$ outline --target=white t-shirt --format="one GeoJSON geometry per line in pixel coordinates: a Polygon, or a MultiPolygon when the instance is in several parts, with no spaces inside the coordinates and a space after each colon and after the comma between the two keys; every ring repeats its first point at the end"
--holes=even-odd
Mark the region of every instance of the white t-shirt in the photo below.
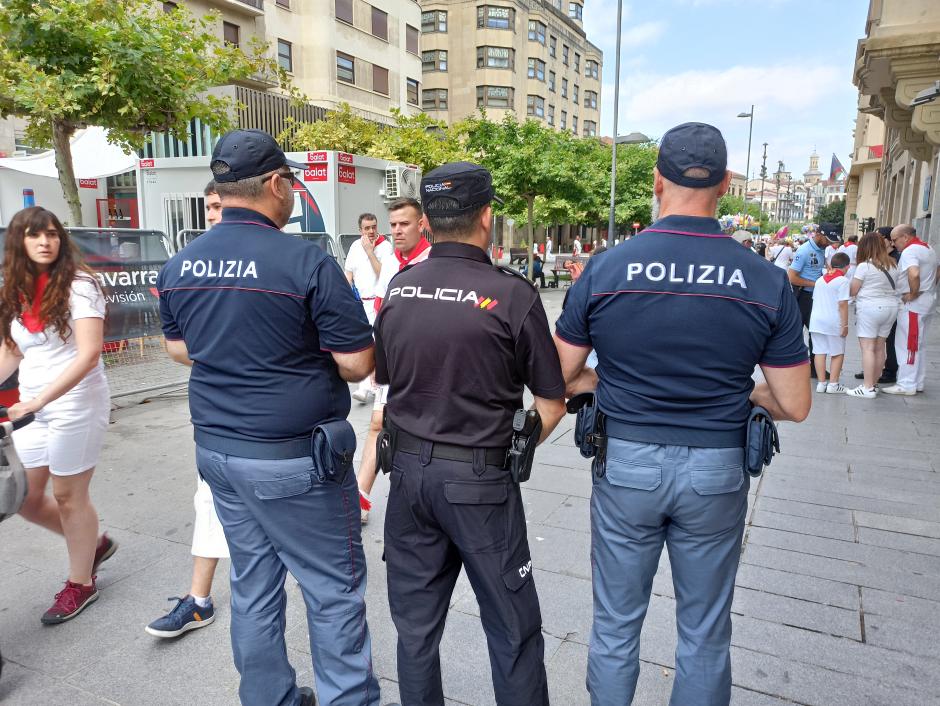
{"type": "MultiPolygon", "coordinates": [[[[369,299],[376,296],[375,292],[379,277],[375,272],[360,240],[356,240],[351,246],[345,261],[344,269],[353,275],[353,281],[362,299],[369,299]]],[[[387,257],[393,259],[393,245],[386,239],[374,248],[374,252],[381,265],[387,257]]]]}
{"type": "Polygon", "coordinates": [[[832,245],[828,245],[825,250],[825,261],[827,265],[831,265],[831,259],[833,255],[837,252],[837,248],[832,245]]]}
{"type": "Polygon", "coordinates": [[[550,256],[552,253],[552,242],[551,238],[547,238],[546,241],[546,246],[545,250],[546,258],[550,256]]]}
{"type": "Polygon", "coordinates": [[[813,302],[809,328],[809,332],[837,336],[841,334],[841,317],[839,311],[839,301],[849,301],[849,293],[850,281],[844,276],[839,276],[826,283],[824,276],[817,280],[813,290],[813,302]]]}
{"type": "Polygon", "coordinates": [[[855,266],[857,263],[857,254],[858,246],[854,243],[846,243],[837,250],[840,252],[844,252],[849,255],[850,261],[850,266],[855,266]]]}
{"type": "MultiPolygon", "coordinates": [[[[18,319],[11,323],[11,336],[24,357],[19,366],[19,380],[21,399],[31,399],[37,395],[69,366],[77,356],[77,350],[74,321],[84,318],[105,318],[106,312],[105,300],[100,288],[88,275],[78,274],[72,284],[69,304],[71,333],[65,342],[59,334],[48,326],[43,332],[30,333],[18,319]]],[[[98,385],[107,385],[103,362],[99,359],[97,366],[91,371],[74,387],[66,394],[71,395],[90,389],[98,385]]]]}
{"type": "Polygon", "coordinates": [[[770,260],[776,267],[787,270],[792,262],[794,257],[794,253],[791,247],[784,244],[780,244],[771,247],[770,252],[771,255],[770,260]]]}
{"type": "Polygon", "coordinates": [[[572,250],[573,256],[577,257],[581,254],[582,250],[582,246],[580,240],[575,239],[573,243],[572,250]]]}
{"type": "Polygon", "coordinates": [[[921,314],[927,314],[931,312],[936,300],[936,273],[938,265],[938,259],[935,250],[928,246],[912,243],[902,250],[898,268],[900,273],[897,284],[899,294],[909,293],[910,289],[907,274],[908,267],[918,266],[920,283],[919,289],[921,293],[919,297],[907,305],[908,310],[921,314]]]}
{"type": "MultiPolygon", "coordinates": [[[[856,296],[856,304],[868,304],[876,306],[884,306],[897,305],[898,295],[885,273],[872,262],[866,261],[857,266],[854,273],[854,278],[863,282],[856,296]]],[[[898,271],[896,267],[891,267],[887,271],[896,284],[898,283],[898,271]]]]}
{"type": "MultiPolygon", "coordinates": [[[[393,254],[382,261],[382,266],[375,292],[375,296],[384,299],[387,292],[388,285],[392,279],[399,271],[401,266],[397,258],[393,254]]],[[[427,259],[432,248],[428,247],[416,256],[407,263],[409,265],[416,264],[427,259]]]]}

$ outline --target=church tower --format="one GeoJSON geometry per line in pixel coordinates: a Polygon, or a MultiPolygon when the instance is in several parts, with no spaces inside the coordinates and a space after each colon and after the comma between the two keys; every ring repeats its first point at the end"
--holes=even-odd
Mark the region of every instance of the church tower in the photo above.
{"type": "Polygon", "coordinates": [[[808,185],[816,185],[821,181],[822,173],[819,169],[819,155],[814,151],[810,157],[810,163],[809,170],[804,173],[804,182],[808,185]]]}

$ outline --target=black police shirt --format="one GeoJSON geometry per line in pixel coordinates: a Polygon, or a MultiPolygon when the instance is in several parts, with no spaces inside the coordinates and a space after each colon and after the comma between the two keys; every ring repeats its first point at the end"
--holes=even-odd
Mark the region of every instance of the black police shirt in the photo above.
{"type": "Polygon", "coordinates": [[[800,315],[785,272],[721,233],[718,222],[712,218],[667,216],[632,239],[592,259],[570,291],[556,327],[557,336],[574,345],[595,348],[598,358],[598,407],[630,431],[624,437],[638,442],[713,447],[742,446],[755,365],[784,368],[808,363],[800,315]]]}
{"type": "Polygon", "coordinates": [[[265,216],[247,209],[226,207],[221,222],[171,258],[161,270],[157,282],[163,331],[168,340],[184,340],[193,363],[188,395],[197,444],[211,450],[247,458],[281,458],[309,454],[309,434],[320,421],[348,416],[350,403],[347,383],[341,379],[330,352],[351,353],[373,345],[370,327],[361,305],[355,298],[337,262],[317,246],[282,232],[265,216]]]}
{"type": "Polygon", "coordinates": [[[454,242],[435,242],[427,260],[399,273],[391,282],[376,323],[376,380],[391,387],[386,411],[393,424],[407,432],[426,440],[478,448],[506,447],[510,443],[512,415],[523,404],[523,389],[526,385],[536,397],[562,399],[566,388],[540,296],[532,285],[519,276],[496,269],[482,249],[469,244],[454,242]]]}

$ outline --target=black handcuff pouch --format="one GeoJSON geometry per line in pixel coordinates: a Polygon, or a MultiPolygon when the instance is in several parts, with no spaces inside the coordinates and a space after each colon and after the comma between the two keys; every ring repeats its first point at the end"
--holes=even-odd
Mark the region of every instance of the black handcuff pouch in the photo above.
{"type": "Polygon", "coordinates": [[[356,445],[356,439],[355,432],[351,424],[346,420],[333,420],[321,424],[314,428],[311,437],[311,455],[314,462],[314,470],[320,482],[330,479],[342,480],[352,468],[356,445]]]}
{"type": "Polygon", "coordinates": [[[591,393],[581,393],[571,398],[567,404],[567,412],[576,414],[576,418],[574,430],[574,440],[583,458],[593,458],[592,471],[596,477],[600,478],[604,476],[606,471],[606,460],[607,438],[605,431],[605,415],[597,408],[595,395],[591,393]]]}
{"type": "Polygon", "coordinates": [[[762,407],[756,406],[752,408],[747,424],[745,448],[745,469],[749,475],[756,478],[760,476],[765,465],[769,465],[775,453],[780,453],[780,446],[778,430],[769,412],[762,407]]]}
{"type": "Polygon", "coordinates": [[[376,456],[377,470],[379,469],[386,474],[390,473],[392,467],[396,444],[396,430],[391,425],[387,416],[387,408],[383,412],[383,421],[382,428],[376,440],[376,456]]]}

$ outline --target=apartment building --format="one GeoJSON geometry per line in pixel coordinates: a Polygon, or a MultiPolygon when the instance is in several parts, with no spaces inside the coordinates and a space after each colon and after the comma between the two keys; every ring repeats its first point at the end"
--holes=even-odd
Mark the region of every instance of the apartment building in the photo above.
{"type": "Polygon", "coordinates": [[[846,187],[845,233],[849,234],[867,229],[870,218],[877,223],[877,219],[880,173],[884,149],[885,126],[883,120],[873,115],[859,112],[857,116],[853,154],[846,187]]]}
{"type": "Polygon", "coordinates": [[[588,41],[583,28],[583,0],[481,0],[471,3],[460,0],[423,0],[421,19],[421,54],[423,73],[420,104],[427,113],[448,123],[470,116],[483,107],[492,119],[499,120],[508,112],[536,119],[559,130],[567,130],[579,136],[598,136],[603,53],[588,41]]]}
{"type": "MultiPolygon", "coordinates": [[[[421,60],[419,46],[421,9],[415,0],[251,0],[177,0],[162,3],[166,11],[183,4],[196,15],[215,10],[221,14],[217,29],[220,37],[234,45],[246,45],[253,37],[262,40],[270,49],[270,53],[289,74],[293,83],[314,106],[330,109],[342,102],[348,103],[363,116],[379,122],[392,123],[392,108],[407,114],[420,113],[421,60]]],[[[272,87],[259,81],[246,83],[249,88],[266,90],[272,87]]]]}

